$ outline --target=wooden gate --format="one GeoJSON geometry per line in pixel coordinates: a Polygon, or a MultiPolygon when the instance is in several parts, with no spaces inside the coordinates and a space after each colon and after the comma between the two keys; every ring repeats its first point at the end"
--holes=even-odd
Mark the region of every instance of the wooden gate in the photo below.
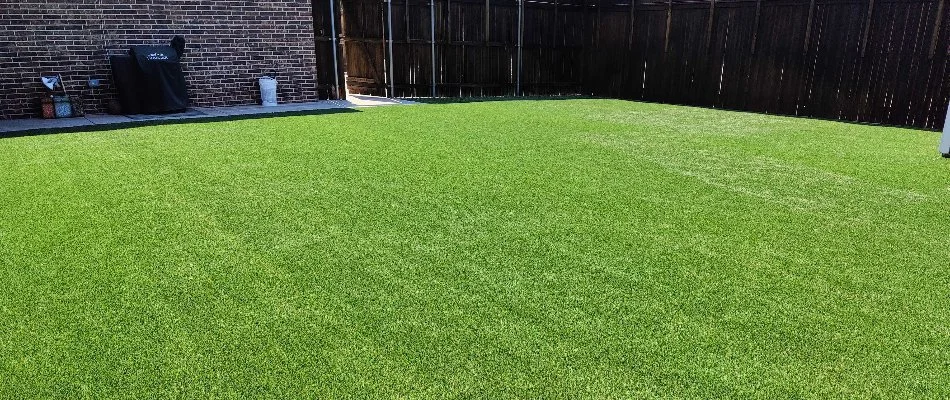
{"type": "Polygon", "coordinates": [[[383,96],[389,96],[386,64],[388,59],[388,52],[386,46],[387,18],[385,2],[378,0],[341,0],[343,44],[347,87],[350,93],[383,96]]]}
{"type": "Polygon", "coordinates": [[[396,97],[437,96],[459,97],[580,93],[585,9],[581,0],[524,1],[516,0],[341,0],[341,6],[347,87],[351,93],[396,97]]]}

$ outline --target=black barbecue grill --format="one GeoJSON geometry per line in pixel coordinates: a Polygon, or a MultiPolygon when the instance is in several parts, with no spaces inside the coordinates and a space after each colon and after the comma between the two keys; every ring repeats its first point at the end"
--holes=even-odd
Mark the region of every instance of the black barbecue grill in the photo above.
{"type": "Polygon", "coordinates": [[[184,111],[188,105],[187,89],[180,62],[180,52],[171,46],[133,46],[128,55],[110,57],[114,79],[117,89],[119,102],[124,114],[158,114],[184,111]]]}

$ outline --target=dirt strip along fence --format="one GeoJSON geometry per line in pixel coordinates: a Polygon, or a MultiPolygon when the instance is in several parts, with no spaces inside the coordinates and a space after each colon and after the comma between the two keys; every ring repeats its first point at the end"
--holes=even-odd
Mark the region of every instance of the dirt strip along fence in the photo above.
{"type": "Polygon", "coordinates": [[[583,0],[560,1],[476,0],[391,0],[338,0],[342,15],[342,48],[349,91],[392,97],[453,97],[523,95],[586,94],[626,99],[938,129],[942,127],[950,96],[950,5],[947,0],[583,0]]]}

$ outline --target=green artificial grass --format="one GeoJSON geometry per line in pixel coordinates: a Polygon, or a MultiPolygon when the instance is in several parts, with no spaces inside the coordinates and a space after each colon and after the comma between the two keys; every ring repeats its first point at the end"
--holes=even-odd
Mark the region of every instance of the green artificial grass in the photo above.
{"type": "Polygon", "coordinates": [[[934,132],[610,100],[574,99],[481,102],[364,109],[351,113],[143,127],[119,130],[0,139],[0,398],[430,398],[631,398],[654,397],[727,398],[950,398],[950,160],[940,159],[934,132]]]}

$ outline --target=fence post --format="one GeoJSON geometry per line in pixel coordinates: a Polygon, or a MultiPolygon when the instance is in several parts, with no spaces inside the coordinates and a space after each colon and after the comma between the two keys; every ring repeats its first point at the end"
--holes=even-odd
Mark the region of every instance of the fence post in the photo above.
{"type": "Polygon", "coordinates": [[[865,21],[864,28],[861,41],[860,54],[862,58],[865,56],[868,38],[869,38],[870,30],[874,8],[875,0],[870,0],[865,17],[865,21]]]}
{"type": "Polygon", "coordinates": [[[710,0],[709,12],[709,16],[708,20],[706,37],[705,44],[705,51],[708,53],[710,49],[713,32],[715,18],[715,14],[716,0],[710,0]]]}
{"type": "Polygon", "coordinates": [[[939,39],[942,22],[944,17],[943,12],[945,4],[945,0],[940,0],[938,4],[935,21],[935,25],[932,37],[932,40],[929,53],[929,58],[932,59],[935,54],[939,39]]]}
{"type": "Polygon", "coordinates": [[[335,0],[329,0],[329,9],[330,13],[329,15],[331,22],[331,43],[333,51],[334,75],[334,96],[337,100],[341,98],[340,93],[341,92],[339,79],[340,73],[340,66],[338,60],[338,50],[337,46],[338,40],[336,30],[336,16],[334,4],[335,0]]]}
{"type": "Polygon", "coordinates": [[[522,96],[521,85],[523,62],[523,54],[522,50],[523,44],[523,20],[524,0],[518,0],[518,25],[517,48],[517,65],[516,96],[522,96]]]}
{"type": "Polygon", "coordinates": [[[815,9],[815,0],[811,0],[806,24],[806,29],[803,47],[803,54],[807,53],[809,45],[813,22],[813,18],[815,9]]]}
{"type": "Polygon", "coordinates": [[[485,5],[484,18],[485,24],[484,28],[485,30],[484,35],[484,39],[486,43],[490,42],[490,0],[485,0],[485,5]]]}
{"type": "Polygon", "coordinates": [[[629,22],[628,35],[628,50],[632,50],[634,41],[635,32],[636,10],[636,0],[630,0],[629,22]]]}
{"type": "Polygon", "coordinates": [[[431,58],[431,82],[432,86],[431,91],[431,97],[435,98],[437,94],[436,85],[436,52],[435,13],[435,0],[430,0],[430,14],[431,58]]]}
{"type": "Polygon", "coordinates": [[[752,29],[753,33],[751,45],[751,55],[755,55],[756,51],[756,47],[760,16],[761,10],[761,4],[762,0],[756,0],[756,7],[753,25],[752,29]]]}
{"type": "Polygon", "coordinates": [[[384,0],[387,5],[387,29],[389,68],[388,67],[389,77],[389,97],[395,97],[394,76],[393,30],[392,29],[392,0],[384,0]]]}
{"type": "Polygon", "coordinates": [[[664,53],[668,53],[669,45],[669,41],[671,32],[672,14],[672,0],[667,0],[667,15],[665,32],[664,43],[664,53]]]}

